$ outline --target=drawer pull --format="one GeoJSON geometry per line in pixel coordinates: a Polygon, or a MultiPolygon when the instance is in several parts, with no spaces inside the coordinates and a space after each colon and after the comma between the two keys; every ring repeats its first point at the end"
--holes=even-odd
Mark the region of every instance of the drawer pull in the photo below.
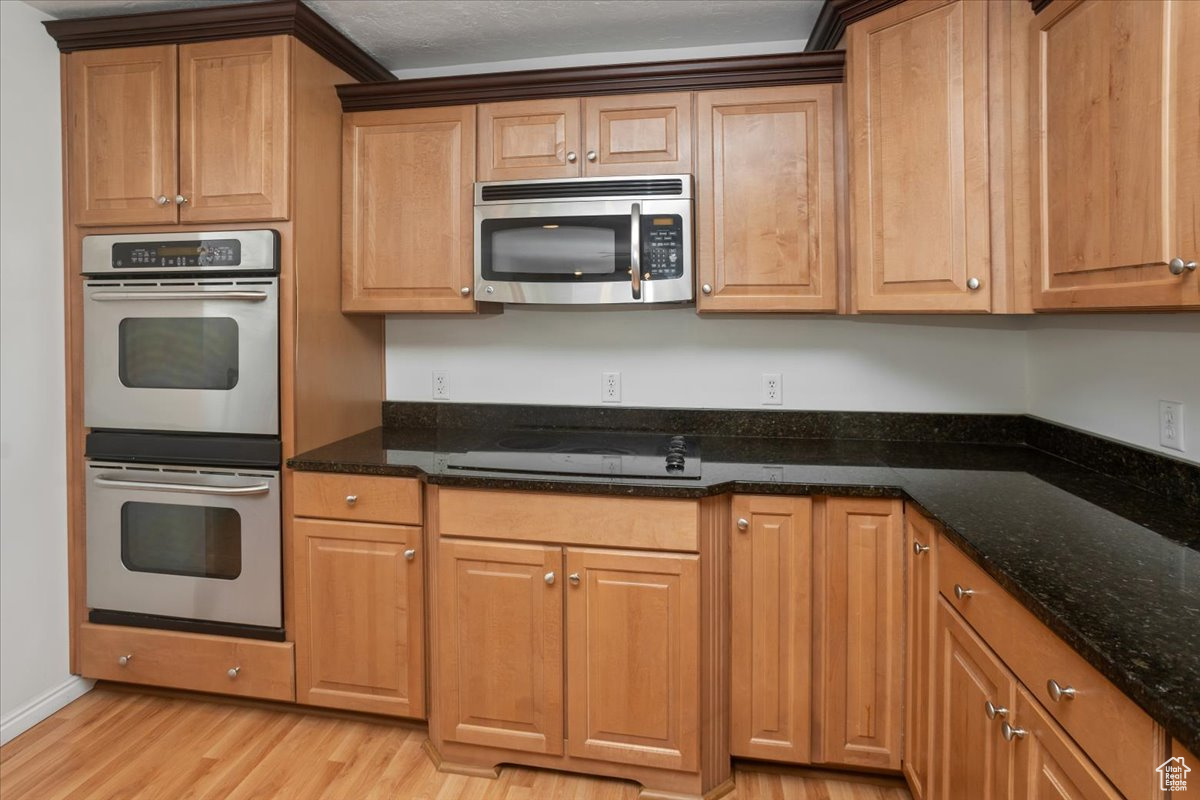
{"type": "Polygon", "coordinates": [[[988,719],[991,720],[999,719],[1003,720],[1008,715],[1008,708],[1001,706],[996,706],[990,700],[985,702],[985,711],[988,719]]]}
{"type": "Polygon", "coordinates": [[[345,499],[347,505],[352,506],[356,504],[358,499],[357,495],[347,495],[345,499]]]}
{"type": "Polygon", "coordinates": [[[226,674],[231,680],[237,678],[240,672],[240,666],[238,667],[232,667],[228,669],[226,674]]]}
{"type": "Polygon", "coordinates": [[[975,593],[974,589],[965,588],[958,584],[954,584],[954,594],[957,599],[962,600],[972,597],[975,593]]]}
{"type": "Polygon", "coordinates": [[[748,530],[749,526],[749,522],[744,518],[739,518],[737,521],[737,526],[738,530],[743,531],[748,530]]]}
{"type": "Polygon", "coordinates": [[[1002,734],[1005,740],[1010,742],[1014,739],[1022,739],[1026,737],[1028,732],[1024,729],[1012,726],[1007,722],[1002,723],[1002,734]]]}
{"type": "Polygon", "coordinates": [[[1055,702],[1060,702],[1064,700],[1072,700],[1076,695],[1076,690],[1069,685],[1063,686],[1053,679],[1050,679],[1047,683],[1047,689],[1051,699],[1055,702]]]}
{"type": "Polygon", "coordinates": [[[123,667],[127,666],[130,661],[133,657],[132,653],[120,656],[117,660],[119,665],[123,667]]]}
{"type": "Polygon", "coordinates": [[[914,539],[913,546],[913,551],[915,555],[922,555],[930,550],[930,545],[924,545],[914,539]]]}
{"type": "Polygon", "coordinates": [[[416,549],[406,549],[403,554],[405,559],[411,561],[415,559],[416,549]]]}

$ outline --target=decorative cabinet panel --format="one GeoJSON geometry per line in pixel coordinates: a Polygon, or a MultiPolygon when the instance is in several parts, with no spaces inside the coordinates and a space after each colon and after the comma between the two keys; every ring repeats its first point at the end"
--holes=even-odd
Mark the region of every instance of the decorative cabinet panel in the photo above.
{"type": "Polygon", "coordinates": [[[404,526],[298,519],[294,522],[297,700],[301,703],[421,718],[425,712],[423,557],[421,528],[404,526]]]}
{"type": "Polygon", "coordinates": [[[578,98],[520,101],[479,105],[479,144],[478,181],[567,178],[580,176],[580,102],[578,98]]]}
{"type": "Polygon", "coordinates": [[[1037,14],[1032,25],[1030,100],[1034,227],[1035,307],[1045,309],[1200,306],[1200,271],[1186,266],[1200,260],[1200,94],[1200,75],[1189,53],[1200,34],[1200,4],[1186,0],[1088,0],[1067,3],[1058,0],[1037,14]]]}
{"type": "Polygon", "coordinates": [[[850,158],[854,310],[871,312],[986,311],[992,310],[988,136],[988,3],[959,0],[910,0],[848,27],[847,82],[850,158]]]}
{"type": "Polygon", "coordinates": [[[835,128],[834,96],[841,89],[826,85],[699,92],[697,96],[697,228],[698,311],[836,311],[837,305],[837,266],[834,146],[835,128]]]}
{"type": "Polygon", "coordinates": [[[904,755],[902,761],[903,771],[914,800],[923,800],[928,796],[932,764],[934,697],[934,666],[937,650],[937,599],[938,595],[936,550],[938,536],[934,524],[910,506],[906,510],[906,609],[907,635],[905,696],[904,755]]]}
{"type": "Polygon", "coordinates": [[[568,753],[572,756],[686,771],[699,769],[699,601],[699,558],[694,555],[566,548],[568,634],[566,638],[568,753]]]}
{"type": "Polygon", "coordinates": [[[437,605],[438,704],[441,712],[440,727],[446,740],[544,754],[563,754],[563,585],[561,548],[544,546],[450,539],[441,539],[439,551],[437,605]]]}
{"type": "Polygon", "coordinates": [[[1018,689],[1013,724],[1017,730],[1012,741],[1016,762],[1014,800],[1119,800],[1122,796],[1095,767],[1082,751],[1024,689],[1018,689]]]}
{"type": "Polygon", "coordinates": [[[75,52],[66,57],[66,114],[70,215],[78,225],[109,225],[174,223],[178,219],[175,198],[177,186],[177,46],[157,46],[75,52]]]}
{"type": "Polygon", "coordinates": [[[253,219],[279,220],[288,218],[289,184],[289,37],[282,36],[180,45],[179,50],[179,133],[180,139],[179,194],[186,199],[179,209],[181,222],[215,222],[253,219]]]}
{"type": "Polygon", "coordinates": [[[731,753],[736,756],[793,762],[811,761],[813,513],[810,497],[736,496],[732,500],[731,579],[731,753]]]}
{"type": "Polygon", "coordinates": [[[342,311],[387,313],[413,311],[473,312],[473,184],[475,172],[475,107],[459,106],[344,114],[343,169],[343,280],[342,311]]]}
{"type": "Polygon", "coordinates": [[[826,502],[825,521],[819,539],[817,562],[821,573],[816,610],[820,635],[816,649],[820,678],[815,683],[821,738],[815,745],[814,762],[899,770],[901,765],[903,641],[903,506],[899,500],[864,498],[831,498],[826,502]]]}

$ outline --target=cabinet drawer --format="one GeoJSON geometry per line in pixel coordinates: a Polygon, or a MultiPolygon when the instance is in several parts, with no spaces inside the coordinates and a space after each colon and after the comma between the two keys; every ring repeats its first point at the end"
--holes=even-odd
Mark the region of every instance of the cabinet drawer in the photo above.
{"type": "Polygon", "coordinates": [[[540,541],[591,546],[636,548],[694,552],[698,550],[698,503],[691,500],[605,497],[582,495],[505,492],[442,488],[438,495],[438,525],[440,535],[527,541],[540,541]]]}
{"type": "Polygon", "coordinates": [[[1047,628],[969,558],[943,537],[938,548],[938,584],[940,593],[988,643],[1041,704],[1128,797],[1150,797],[1153,789],[1153,770],[1147,771],[1146,764],[1158,765],[1162,760],[1162,738],[1153,720],[1069,646],[1047,628]],[[1075,690],[1074,698],[1054,700],[1048,687],[1051,680],[1075,690]],[[961,599],[955,596],[956,585],[974,593],[961,599]]]}
{"type": "Polygon", "coordinates": [[[299,516],[338,519],[353,521],[384,522],[421,525],[421,501],[420,482],[415,479],[332,473],[296,472],[293,476],[293,514],[299,516]]]}
{"type": "Polygon", "coordinates": [[[199,691],[286,701],[294,701],[293,644],[84,623],[80,631],[80,656],[81,672],[84,677],[199,691]],[[237,668],[236,676],[231,678],[227,672],[237,668]],[[122,657],[128,658],[124,666],[119,662],[122,657]]]}

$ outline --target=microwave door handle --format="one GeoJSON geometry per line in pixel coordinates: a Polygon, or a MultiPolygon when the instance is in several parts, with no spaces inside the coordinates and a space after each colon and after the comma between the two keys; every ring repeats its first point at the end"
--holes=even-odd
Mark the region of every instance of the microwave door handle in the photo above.
{"type": "Polygon", "coordinates": [[[641,288],[640,247],[640,203],[634,202],[631,209],[631,222],[630,267],[632,296],[634,300],[641,300],[642,295],[641,288]]]}
{"type": "Polygon", "coordinates": [[[236,495],[241,496],[267,494],[270,490],[270,486],[266,483],[260,483],[241,486],[218,486],[198,484],[183,484],[160,482],[127,480],[102,477],[94,478],[95,485],[108,488],[119,488],[186,493],[218,495],[236,495]]]}
{"type": "Polygon", "coordinates": [[[261,291],[217,291],[213,292],[195,291],[154,291],[138,292],[102,291],[91,294],[90,299],[99,301],[180,300],[239,300],[253,302],[262,302],[268,298],[268,293],[261,291]]]}

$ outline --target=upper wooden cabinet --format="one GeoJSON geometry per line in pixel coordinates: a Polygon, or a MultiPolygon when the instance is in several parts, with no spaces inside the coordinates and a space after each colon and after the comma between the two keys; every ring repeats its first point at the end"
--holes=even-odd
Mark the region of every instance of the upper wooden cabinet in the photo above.
{"type": "Polygon", "coordinates": [[[484,104],[479,105],[478,179],[482,181],[548,179],[587,176],[684,173],[692,172],[691,141],[691,93],[672,93],[537,100],[484,104]]]}
{"type": "Polygon", "coordinates": [[[283,220],[289,215],[290,71],[290,39],[286,35],[228,41],[74,52],[66,57],[69,208],[74,224],[92,226],[283,220]]]}
{"type": "Polygon", "coordinates": [[[1200,260],[1200,74],[1189,54],[1200,34],[1200,4],[1187,0],[1089,0],[1065,2],[1058,0],[1039,13],[1032,26],[1030,98],[1036,307],[1042,309],[1200,306],[1200,271],[1176,264],[1177,275],[1169,267],[1174,258],[1185,264],[1200,260]]]}
{"type": "Polygon", "coordinates": [[[473,184],[475,172],[475,107],[467,106],[433,108],[351,113],[344,115],[342,225],[343,311],[384,313],[414,311],[473,312],[473,184]]]}
{"type": "Polygon", "coordinates": [[[988,136],[988,3],[962,0],[910,0],[849,26],[847,78],[852,230],[853,307],[858,311],[909,312],[941,311],[984,312],[992,310],[988,136]]]}
{"type": "Polygon", "coordinates": [[[834,311],[837,307],[837,258],[834,142],[836,125],[834,103],[840,89],[827,85],[700,92],[697,96],[698,199],[697,203],[698,311],[834,311]]]}

